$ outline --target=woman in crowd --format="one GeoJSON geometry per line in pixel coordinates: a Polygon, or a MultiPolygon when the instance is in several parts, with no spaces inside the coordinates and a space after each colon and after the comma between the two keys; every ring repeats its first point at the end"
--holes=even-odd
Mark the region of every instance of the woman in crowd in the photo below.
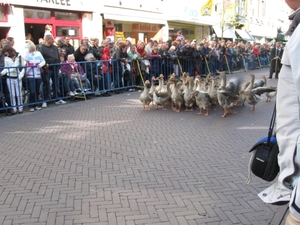
{"type": "Polygon", "coordinates": [[[158,47],[156,47],[158,46],[154,47],[151,53],[149,54],[151,66],[151,70],[150,73],[152,78],[154,76],[156,78],[160,75],[161,67],[160,69],[161,65],[160,61],[161,57],[158,53],[158,47]]]}
{"type": "MultiPolygon", "coordinates": [[[[111,60],[110,51],[108,47],[104,47],[102,57],[103,66],[102,67],[103,76],[105,88],[106,92],[107,91],[111,89],[112,73],[112,65],[111,60]]],[[[107,95],[110,95],[108,92],[107,95]]]]}
{"type": "Polygon", "coordinates": [[[24,59],[26,62],[26,81],[28,86],[29,92],[29,94],[30,112],[34,112],[36,110],[41,110],[41,106],[40,108],[37,104],[38,100],[39,101],[38,97],[41,84],[41,73],[40,68],[41,68],[46,64],[45,60],[42,55],[39,51],[36,51],[36,47],[34,43],[33,42],[28,40],[27,44],[29,48],[29,52],[25,55],[24,59]]]}
{"type": "Polygon", "coordinates": [[[142,56],[145,50],[145,43],[144,42],[140,42],[137,46],[137,52],[138,52],[140,56],[142,56]]]}
{"type": "Polygon", "coordinates": [[[66,63],[63,64],[61,68],[61,72],[66,74],[69,75],[70,75],[71,81],[72,82],[76,90],[75,95],[77,91],[78,92],[80,93],[84,90],[81,89],[87,89],[81,86],[81,85],[83,82],[87,82],[86,85],[88,87],[90,86],[89,82],[84,73],[84,71],[80,65],[76,63],[75,58],[73,54],[70,55],[68,55],[66,63]]]}
{"type": "Polygon", "coordinates": [[[93,81],[92,84],[92,89],[95,93],[96,96],[107,96],[105,97],[112,96],[103,90],[102,68],[103,66],[102,62],[97,61],[92,53],[88,53],[85,58],[87,62],[86,65],[86,73],[87,77],[93,81]]]}
{"type": "Polygon", "coordinates": [[[1,73],[2,77],[4,75],[8,76],[6,81],[10,95],[10,99],[12,108],[12,114],[16,114],[17,112],[22,113],[23,113],[23,104],[21,92],[22,88],[22,79],[24,75],[24,69],[20,72],[18,68],[15,67],[23,66],[19,63],[21,62],[20,58],[21,56],[19,55],[17,56],[15,49],[9,45],[7,45],[3,47],[2,52],[5,56],[4,61],[4,66],[7,67],[2,70],[1,73]],[[17,102],[16,104],[16,100],[17,98],[17,102]]]}

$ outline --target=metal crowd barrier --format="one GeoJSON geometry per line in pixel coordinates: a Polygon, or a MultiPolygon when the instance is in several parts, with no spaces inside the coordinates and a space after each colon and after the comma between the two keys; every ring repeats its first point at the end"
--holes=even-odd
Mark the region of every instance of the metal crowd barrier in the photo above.
{"type": "MultiPolygon", "coordinates": [[[[20,72],[23,68],[26,72],[30,68],[34,71],[33,67],[11,67],[16,69],[17,75],[16,79],[21,80],[16,87],[14,80],[9,79],[10,73],[0,79],[0,111],[6,110],[12,108],[11,104],[12,98],[19,99],[16,89],[20,90],[22,102],[15,101],[16,107],[23,106],[29,106],[46,102],[50,102],[73,98],[82,98],[86,99],[86,96],[93,95],[97,96],[107,92],[111,92],[135,88],[144,86],[144,80],[150,80],[152,76],[158,77],[162,73],[165,77],[165,81],[173,72],[179,77],[183,72],[187,72],[192,76],[198,74],[203,75],[213,71],[219,70],[222,65],[222,61],[215,58],[197,60],[191,57],[180,57],[174,60],[164,57],[148,58],[150,65],[149,74],[143,63],[143,59],[134,60],[129,63],[130,66],[123,65],[116,60],[108,60],[77,62],[84,72],[81,76],[76,77],[82,90],[77,96],[69,96],[71,79],[70,74],[65,73],[60,70],[63,64],[51,64],[46,68],[41,68],[41,82],[33,82],[28,79],[25,72],[24,78],[20,79],[20,72]],[[30,90],[37,90],[33,97],[30,90]],[[17,94],[12,94],[9,90],[13,90],[17,94]],[[104,71],[105,66],[107,68],[105,73],[104,71]]],[[[242,69],[247,69],[247,63],[243,57],[242,69]]],[[[229,63],[225,62],[223,70],[229,69],[229,63]]],[[[32,77],[35,78],[35,73],[32,77]]],[[[2,72],[3,66],[0,70],[2,72]]]]}

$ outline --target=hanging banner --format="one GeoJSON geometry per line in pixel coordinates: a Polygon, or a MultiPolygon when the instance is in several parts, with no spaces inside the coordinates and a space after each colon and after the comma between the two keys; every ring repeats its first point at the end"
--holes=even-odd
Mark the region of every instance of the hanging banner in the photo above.
{"type": "Polygon", "coordinates": [[[212,12],[213,4],[213,0],[208,0],[201,8],[201,14],[202,16],[206,15],[211,16],[212,12]]]}

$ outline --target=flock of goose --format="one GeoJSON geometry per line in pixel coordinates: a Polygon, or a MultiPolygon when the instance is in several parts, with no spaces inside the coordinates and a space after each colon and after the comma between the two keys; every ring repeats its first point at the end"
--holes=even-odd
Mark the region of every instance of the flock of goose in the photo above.
{"type": "Polygon", "coordinates": [[[185,111],[192,111],[196,105],[200,110],[199,114],[201,115],[203,109],[205,111],[204,115],[207,116],[212,106],[221,106],[223,109],[223,113],[222,117],[226,117],[228,113],[234,114],[236,106],[237,107],[243,106],[245,101],[252,105],[251,111],[255,109],[255,105],[263,99],[261,95],[265,93],[267,97],[267,101],[271,101],[272,98],[276,96],[277,87],[267,86],[267,81],[265,76],[262,76],[262,79],[255,81],[255,75],[250,74],[251,80],[245,83],[242,83],[240,78],[232,78],[227,83],[226,74],[221,74],[218,80],[209,75],[205,78],[196,77],[196,78],[190,76],[185,72],[178,80],[173,73],[165,84],[164,75],[161,74],[158,78],[151,78],[151,86],[149,81],[145,82],[143,91],[140,95],[140,100],[143,105],[143,110],[150,110],[150,103],[155,104],[157,110],[160,105],[162,110],[166,110],[166,105],[170,105],[175,112],[180,112],[182,107],[185,106],[185,111]],[[158,86],[155,86],[155,81],[158,80],[159,82],[158,86]]]}

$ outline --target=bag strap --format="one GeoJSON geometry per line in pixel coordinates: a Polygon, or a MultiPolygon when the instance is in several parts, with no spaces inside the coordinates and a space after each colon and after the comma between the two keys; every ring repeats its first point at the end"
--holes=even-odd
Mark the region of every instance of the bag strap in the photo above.
{"type": "Polygon", "coordinates": [[[268,138],[267,143],[270,144],[270,140],[273,134],[273,130],[275,125],[276,117],[276,103],[274,104],[274,108],[273,110],[271,119],[268,133],[268,138]]]}

